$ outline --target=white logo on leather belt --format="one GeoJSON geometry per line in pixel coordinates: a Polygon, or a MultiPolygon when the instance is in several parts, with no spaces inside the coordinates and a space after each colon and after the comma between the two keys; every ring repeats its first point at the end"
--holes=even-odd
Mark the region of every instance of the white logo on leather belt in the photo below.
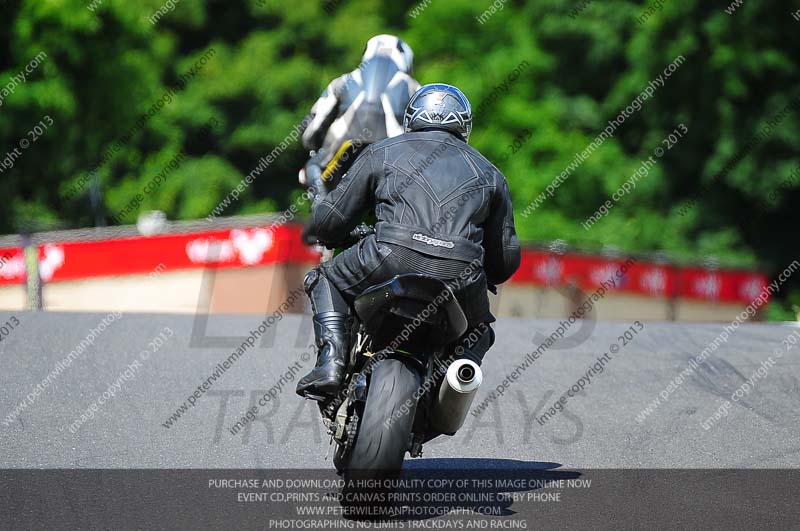
{"type": "Polygon", "coordinates": [[[436,239],[419,233],[415,233],[412,237],[413,240],[419,241],[428,245],[438,247],[442,247],[450,249],[454,248],[455,245],[454,242],[436,239]]]}

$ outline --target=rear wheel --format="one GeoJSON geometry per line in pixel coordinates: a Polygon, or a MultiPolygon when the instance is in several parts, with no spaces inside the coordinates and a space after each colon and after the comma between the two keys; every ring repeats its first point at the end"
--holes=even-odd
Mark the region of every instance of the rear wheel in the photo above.
{"type": "Polygon", "coordinates": [[[347,452],[345,446],[337,443],[333,459],[333,463],[336,470],[338,473],[344,472],[347,462],[347,452]]]}
{"type": "Polygon", "coordinates": [[[348,465],[347,479],[394,477],[400,473],[412,430],[417,401],[414,395],[420,385],[420,375],[416,370],[400,360],[389,358],[377,363],[373,369],[367,398],[360,426],[348,465]]]}

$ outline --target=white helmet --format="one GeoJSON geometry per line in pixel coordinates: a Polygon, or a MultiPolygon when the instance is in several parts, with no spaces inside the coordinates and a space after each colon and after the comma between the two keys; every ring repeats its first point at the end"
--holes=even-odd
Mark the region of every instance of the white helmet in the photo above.
{"type": "Polygon", "coordinates": [[[382,34],[373,37],[369,40],[361,63],[366,62],[377,56],[384,56],[390,58],[397,66],[402,71],[408,74],[412,73],[413,63],[413,52],[410,46],[398,37],[386,34],[382,34]]]}

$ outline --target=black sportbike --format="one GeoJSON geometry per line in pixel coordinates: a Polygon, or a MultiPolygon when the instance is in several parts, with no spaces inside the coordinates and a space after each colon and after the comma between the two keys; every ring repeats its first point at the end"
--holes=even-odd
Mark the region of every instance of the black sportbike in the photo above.
{"type": "MultiPolygon", "coordinates": [[[[335,398],[309,397],[318,401],[323,420],[335,447],[333,464],[346,478],[394,478],[400,473],[406,452],[415,457],[422,455],[422,444],[442,434],[452,435],[461,427],[482,379],[480,367],[470,360],[457,357],[464,349],[457,342],[468,329],[467,319],[452,290],[441,280],[417,274],[406,274],[369,288],[355,300],[346,377],[339,394],[335,398]]],[[[371,231],[362,225],[353,235],[364,238],[371,231]]]]}

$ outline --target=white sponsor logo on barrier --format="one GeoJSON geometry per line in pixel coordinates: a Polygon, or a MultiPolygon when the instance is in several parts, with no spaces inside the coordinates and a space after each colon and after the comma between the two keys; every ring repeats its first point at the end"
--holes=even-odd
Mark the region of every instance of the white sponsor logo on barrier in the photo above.
{"type": "Polygon", "coordinates": [[[549,258],[546,262],[539,265],[536,269],[535,274],[540,280],[548,284],[551,284],[559,282],[563,273],[564,269],[563,263],[559,260],[554,258],[549,258]]]}
{"type": "Polygon", "coordinates": [[[666,291],[667,283],[667,276],[662,268],[656,268],[648,271],[643,275],[640,284],[643,289],[652,294],[656,295],[664,293],[666,291]]]}
{"type": "Polygon", "coordinates": [[[748,300],[752,300],[756,298],[761,292],[765,287],[765,282],[759,277],[753,277],[741,285],[740,290],[740,295],[744,298],[748,300]]]}
{"type": "Polygon", "coordinates": [[[262,229],[258,229],[251,232],[240,230],[235,230],[231,232],[230,238],[239,255],[241,262],[247,265],[251,265],[259,263],[267,251],[273,247],[274,241],[274,236],[270,231],[262,229]]]}
{"type": "Polygon", "coordinates": [[[242,265],[254,265],[260,263],[266,253],[274,247],[274,236],[269,229],[239,230],[231,230],[229,239],[221,240],[210,238],[200,238],[193,240],[186,244],[186,254],[193,263],[206,263],[229,262],[238,257],[242,265]]]}
{"type": "Polygon", "coordinates": [[[39,264],[40,276],[42,280],[46,282],[51,280],[55,271],[61,268],[65,261],[63,248],[59,246],[45,245],[43,250],[44,258],[40,260],[39,264]]]}
{"type": "Polygon", "coordinates": [[[702,278],[696,281],[694,288],[695,292],[710,300],[716,300],[719,296],[721,289],[721,280],[718,275],[712,273],[702,277],[702,278]]]}

